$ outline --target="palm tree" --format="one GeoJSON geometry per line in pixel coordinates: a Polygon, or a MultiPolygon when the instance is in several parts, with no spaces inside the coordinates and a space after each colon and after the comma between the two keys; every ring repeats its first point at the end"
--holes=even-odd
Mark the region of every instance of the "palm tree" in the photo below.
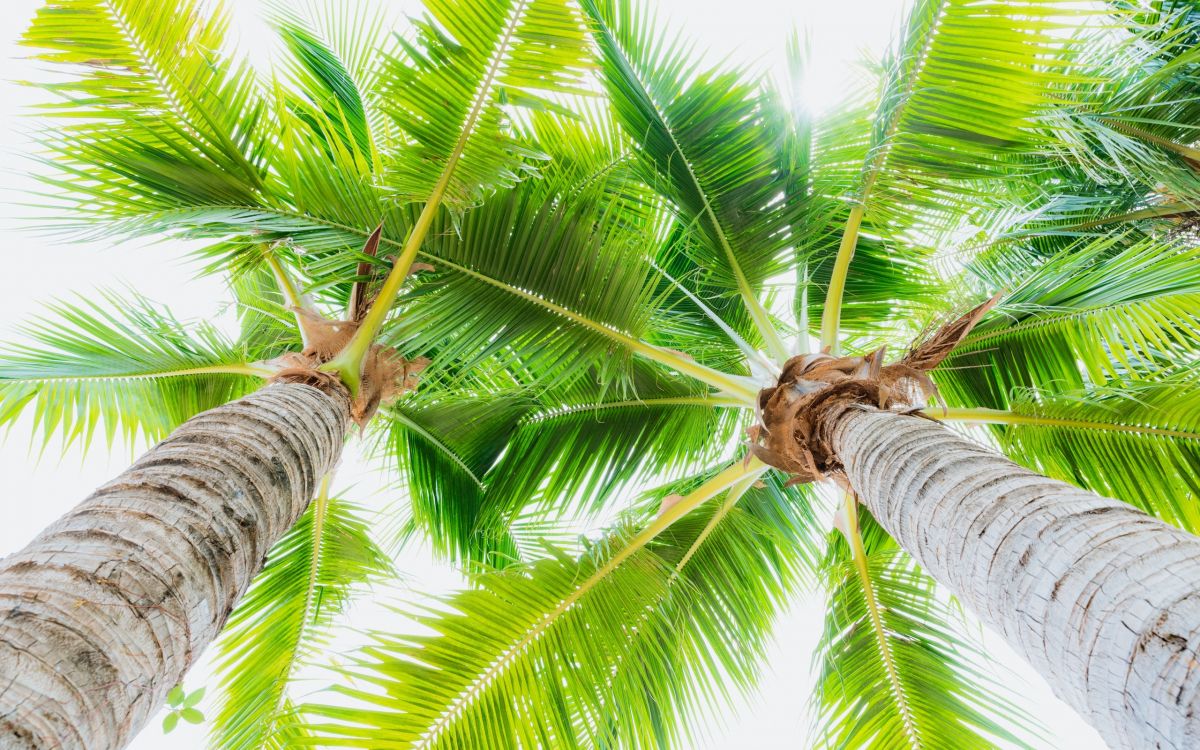
{"type": "MultiPolygon", "coordinates": [[[[49,0],[25,40],[62,69],[45,158],[59,229],[203,239],[208,271],[228,275],[242,325],[235,341],[207,326],[185,326],[146,300],[61,303],[0,366],[0,418],[32,412],[43,433],[86,441],[120,431],[164,441],[0,567],[0,726],[13,746],[119,747],[135,733],[227,621],[214,743],[224,748],[329,744],[368,747],[681,746],[694,716],[754,681],[774,615],[802,585],[823,584],[829,603],[813,712],[819,746],[980,747],[1029,741],[1029,719],[990,679],[986,658],[934,581],[1001,632],[1115,747],[1191,747],[1196,737],[1200,458],[1200,264],[1190,227],[1200,153],[1192,147],[1200,18],[1188,2],[1087,8],[1055,0],[917,1],[871,92],[818,119],[806,114],[786,88],[737,67],[707,68],[632,0],[432,0],[406,36],[390,37],[371,12],[276,13],[286,62],[269,77],[222,55],[224,21],[186,0],[49,0]],[[328,478],[353,418],[408,486],[401,540],[418,535],[471,573],[473,586],[419,616],[430,635],[381,632],[348,664],[332,666],[339,696],[298,703],[288,687],[358,583],[389,576],[388,556],[328,478]],[[640,491],[600,539],[564,540],[561,524],[605,512],[640,491]],[[791,481],[828,476],[844,489],[831,533],[812,485],[791,481]],[[949,406],[917,412],[934,384],[949,406]],[[957,422],[991,425],[972,435],[1010,458],[954,430],[957,422]],[[885,368],[879,346],[906,348],[911,352],[885,368]]],[[[794,44],[792,80],[803,73],[803,45],[794,44]]]]}

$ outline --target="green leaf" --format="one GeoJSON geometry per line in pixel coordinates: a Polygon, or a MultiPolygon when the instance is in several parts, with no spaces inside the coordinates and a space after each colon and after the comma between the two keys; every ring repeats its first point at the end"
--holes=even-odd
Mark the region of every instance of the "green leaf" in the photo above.
{"type": "Polygon", "coordinates": [[[178,723],[180,718],[180,712],[172,711],[165,716],[162,724],[163,732],[165,733],[169,733],[174,730],[178,723]]]}
{"type": "Polygon", "coordinates": [[[455,270],[415,289],[414,303],[390,335],[407,338],[417,352],[436,352],[434,365],[452,363],[469,370],[485,357],[497,357],[538,374],[545,383],[576,378],[597,364],[615,373],[630,351],[613,331],[635,338],[648,327],[652,301],[651,269],[639,261],[637,237],[649,228],[650,218],[639,215],[629,202],[611,202],[596,194],[579,195],[566,202],[552,184],[529,182],[499,193],[461,219],[456,233],[446,226],[432,235],[424,252],[436,267],[455,270]],[[569,311],[586,325],[564,325],[564,316],[550,306],[569,311]]]}
{"type": "Polygon", "coordinates": [[[708,395],[694,384],[670,378],[658,368],[637,362],[631,371],[631,394],[550,393],[524,417],[510,439],[504,454],[487,476],[490,510],[503,518],[529,506],[560,514],[594,514],[608,505],[623,489],[648,478],[677,476],[720,460],[743,411],[708,395]]]}
{"type": "Polygon", "coordinates": [[[177,685],[168,692],[167,699],[168,705],[173,706],[178,706],[182,704],[185,698],[185,694],[181,685],[177,685]]]}
{"type": "Polygon", "coordinates": [[[41,318],[23,331],[31,343],[10,344],[0,366],[0,424],[9,424],[30,410],[44,442],[59,433],[67,445],[79,439],[86,447],[100,430],[110,444],[119,429],[127,440],[159,440],[192,415],[235,399],[257,388],[267,371],[252,364],[251,353],[232,343],[209,324],[183,325],[163,309],[138,296],[122,298],[106,293],[97,301],[52,304],[53,318],[41,318]]]}
{"type": "Polygon", "coordinates": [[[547,557],[527,565],[475,576],[474,587],[451,597],[419,619],[432,636],[377,632],[354,664],[340,671],[373,687],[364,690],[348,682],[338,688],[353,701],[348,705],[307,706],[306,710],[333,721],[320,726],[322,744],[357,747],[419,744],[423,747],[509,747],[553,745],[563,747],[686,745],[687,726],[732,684],[743,690],[753,683],[774,613],[786,602],[800,572],[796,541],[809,535],[809,519],[785,533],[776,493],[742,507],[727,508],[714,528],[700,538],[719,507],[687,515],[648,547],[628,551],[629,531],[617,529],[577,560],[554,548],[546,548],[547,557]]]}
{"type": "Polygon", "coordinates": [[[197,724],[204,722],[204,714],[195,708],[185,707],[178,713],[187,723],[197,724]]]}
{"type": "Polygon", "coordinates": [[[845,543],[838,544],[830,560],[832,581],[825,627],[814,658],[819,667],[818,685],[813,695],[815,745],[826,747],[866,747],[877,748],[992,747],[998,742],[1025,748],[1038,730],[1001,687],[981,647],[964,636],[953,612],[936,598],[932,580],[921,574],[902,551],[887,545],[868,553],[867,569],[875,607],[865,595],[864,581],[851,561],[845,543]]]}
{"type": "Polygon", "coordinates": [[[186,695],[182,705],[186,708],[190,708],[196,706],[203,698],[206,692],[206,688],[202,687],[186,695]]]}
{"type": "Polygon", "coordinates": [[[326,487],[293,528],[272,548],[265,566],[231,616],[217,647],[220,694],[212,727],[213,742],[223,748],[282,748],[295,746],[296,738],[308,734],[300,717],[295,712],[287,689],[299,666],[314,658],[328,642],[330,625],[349,603],[355,585],[392,572],[390,562],[370,537],[367,523],[358,516],[359,509],[339,498],[328,496],[326,487]]]}

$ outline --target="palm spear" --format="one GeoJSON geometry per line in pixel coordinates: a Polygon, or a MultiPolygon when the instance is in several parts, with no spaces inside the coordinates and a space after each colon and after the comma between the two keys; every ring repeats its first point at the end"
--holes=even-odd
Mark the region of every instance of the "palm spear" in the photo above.
{"type": "Polygon", "coordinates": [[[165,441],[0,566],[3,727],[17,746],[121,747],[228,621],[215,743],[222,747],[333,745],[370,747],[685,746],[696,715],[754,683],[774,616],[803,585],[823,584],[830,598],[813,711],[817,744],[840,747],[977,747],[1029,741],[1028,718],[989,680],[986,658],[933,584],[935,580],[1003,634],[1115,747],[1189,747],[1196,734],[1196,588],[1200,413],[1196,374],[1200,268],[1190,226],[1197,189],[1194,141],[1197,16],[1186,2],[1086,8],[1054,0],[918,1],[878,72],[878,89],[814,120],[769,80],[730,66],[708,69],[643,7],[626,0],[435,0],[405,35],[387,36],[371,13],[275,14],[287,62],[269,77],[222,56],[224,21],[183,0],[51,0],[25,38],[62,71],[45,158],[61,227],[92,233],[204,238],[208,271],[226,275],[241,315],[239,337],[181,323],[147,301],[60,303],[0,368],[3,419],[32,411],[42,432],[82,440],[119,431],[165,441]],[[358,583],[390,575],[387,557],[329,479],[353,417],[409,488],[402,538],[420,537],[471,572],[472,587],[419,616],[429,635],[382,632],[333,677],[341,696],[298,703],[288,687],[358,583]],[[610,513],[635,492],[603,537],[576,544],[554,533],[560,523],[610,513]],[[833,533],[809,483],[829,477],[839,489],[833,533]],[[954,423],[990,424],[979,437],[1010,457],[962,436],[954,423]],[[880,346],[910,353],[887,367],[880,346]]]}

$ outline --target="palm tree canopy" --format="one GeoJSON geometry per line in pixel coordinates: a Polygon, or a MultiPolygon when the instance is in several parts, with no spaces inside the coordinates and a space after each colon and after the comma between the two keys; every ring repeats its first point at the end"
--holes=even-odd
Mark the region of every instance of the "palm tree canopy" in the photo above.
{"type": "Polygon", "coordinates": [[[212,730],[221,747],[684,747],[696,717],[754,685],[775,616],[801,591],[821,586],[829,600],[811,709],[816,745],[836,747],[969,747],[1033,742],[1039,731],[1015,698],[1004,693],[969,626],[865,512],[832,532],[823,496],[742,455],[759,388],[773,383],[785,359],[821,345],[852,353],[907,346],[923,332],[999,292],[999,303],[933,374],[952,422],[989,424],[982,436],[1024,466],[1128,502],[1192,533],[1200,532],[1200,259],[1193,236],[1200,181],[1195,128],[1200,101],[1200,10],[1177,0],[1082,6],[1072,0],[916,0],[887,55],[871,67],[875,85],[820,116],[806,112],[794,93],[806,65],[802,42],[792,45],[790,82],[726,63],[712,69],[641,0],[425,0],[426,13],[395,33],[373,12],[336,3],[273,11],[283,57],[267,72],[226,53],[227,16],[190,0],[49,0],[23,39],[54,70],[41,163],[55,225],[86,236],[194,238],[206,272],[225,277],[241,325],[236,336],[184,322],[139,295],[56,303],[0,361],[0,424],[33,414],[41,437],[84,441],[121,434],[158,439],[191,415],[247,393],[272,374],[272,360],[304,346],[304,311],[340,317],[359,288],[380,295],[361,332],[413,359],[429,358],[418,391],[384,407],[364,431],[372,457],[397,471],[405,490],[380,536],[355,505],[325,488],[301,523],[277,547],[221,642],[220,706],[212,730]],[[376,632],[345,661],[322,657],[331,624],[362,584],[393,579],[389,552],[417,538],[468,574],[469,585],[412,614],[421,632],[376,632]],[[325,662],[336,691],[299,698],[287,689],[299,663],[325,662]],[[576,539],[562,529],[605,518],[604,533],[576,539]],[[379,225],[378,252],[362,250],[379,225]]]}

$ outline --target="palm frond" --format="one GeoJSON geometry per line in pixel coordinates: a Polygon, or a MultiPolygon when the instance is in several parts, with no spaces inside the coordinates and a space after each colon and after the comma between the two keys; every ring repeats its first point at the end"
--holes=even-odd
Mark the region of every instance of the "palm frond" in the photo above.
{"type": "Polygon", "coordinates": [[[648,5],[628,0],[584,0],[581,4],[590,21],[601,56],[601,75],[617,118],[638,147],[637,160],[643,168],[644,180],[668,200],[683,225],[695,232],[698,241],[686,244],[697,264],[710,270],[717,282],[740,296],[757,327],[762,342],[778,358],[787,354],[758,296],[764,280],[780,270],[781,257],[787,244],[782,213],[776,204],[783,184],[778,162],[779,144],[784,138],[783,121],[763,86],[742,73],[717,70],[700,72],[689,58],[689,47],[659,28],[648,5]]]}
{"type": "Polygon", "coordinates": [[[1017,247],[973,263],[972,271],[988,289],[1012,289],[992,312],[969,334],[937,372],[938,383],[956,404],[1006,409],[1013,394],[1030,387],[1046,392],[1067,391],[1150,374],[1199,351],[1193,333],[1200,324],[1200,251],[1180,242],[1117,236],[1081,241],[1042,263],[1017,247]]]}
{"type": "Polygon", "coordinates": [[[1040,115],[1053,106],[1059,106],[1072,85],[1088,79],[1074,69],[1072,41],[1064,32],[1093,11],[1062,0],[976,1],[968,0],[921,0],[911,11],[903,34],[883,64],[884,76],[868,154],[861,173],[858,199],[866,205],[866,221],[877,230],[895,221],[897,227],[912,226],[914,214],[936,224],[939,214],[957,218],[963,205],[974,198],[970,185],[986,177],[1010,178],[1016,165],[1011,157],[1028,153],[1045,139],[1036,126],[1040,115]]]}
{"type": "Polygon", "coordinates": [[[1073,483],[1103,495],[1119,498],[1182,528],[1195,532],[1200,531],[1200,385],[1193,367],[1160,379],[1112,381],[1105,385],[1077,391],[1046,393],[1031,390],[1014,393],[1008,411],[969,409],[951,412],[951,418],[994,424],[993,433],[1006,454],[1018,462],[1044,474],[1073,483]]]}
{"type": "Polygon", "coordinates": [[[857,570],[846,544],[839,539],[831,548],[827,562],[832,583],[824,632],[813,658],[820,667],[817,688],[813,695],[815,745],[822,747],[908,749],[951,747],[1031,746],[1027,742],[1036,731],[1031,721],[1003,692],[981,647],[955,631],[951,623],[957,618],[935,595],[933,581],[920,573],[904,553],[889,543],[868,552],[866,565],[857,570]]]}
{"type": "Polygon", "coordinates": [[[628,347],[613,348],[646,330],[653,305],[649,267],[637,262],[637,238],[646,225],[638,216],[623,210],[627,204],[601,201],[597,196],[581,195],[567,202],[540,183],[524,183],[496,195],[460,219],[457,233],[447,227],[431,236],[425,246],[436,267],[456,270],[414,289],[415,302],[389,334],[406,338],[413,350],[436,352],[435,367],[451,362],[468,369],[487,357],[520,358],[519,367],[553,379],[572,379],[594,365],[619,374],[630,353],[628,347]]]}
{"type": "Polygon", "coordinates": [[[413,503],[409,533],[420,529],[439,553],[452,558],[501,566],[518,559],[511,529],[538,519],[557,523],[594,514],[642,478],[668,476],[711,463],[728,449],[742,404],[706,394],[692,384],[673,381],[647,363],[634,363],[630,397],[598,389],[590,383],[532,393],[494,391],[490,393],[435,390],[427,399],[420,394],[387,411],[388,452],[395,457],[413,503]]]}
{"type": "Polygon", "coordinates": [[[325,644],[332,620],[345,609],[353,594],[353,587],[392,572],[390,560],[374,543],[359,508],[336,496],[330,496],[327,477],[316,499],[294,527],[270,550],[267,563],[231,616],[218,644],[221,695],[211,731],[213,744],[227,750],[283,749],[297,746],[308,733],[288,691],[299,667],[325,644]]]}
{"type": "Polygon", "coordinates": [[[661,746],[687,734],[684,722],[732,684],[742,688],[751,684],[772,618],[797,581],[796,535],[787,541],[755,513],[765,504],[778,513],[775,496],[730,509],[687,560],[683,558],[716,510],[690,515],[648,547],[645,533],[631,537],[628,529],[618,529],[577,560],[550,547],[545,558],[522,567],[476,576],[474,588],[455,595],[419,620],[435,634],[417,637],[379,632],[348,673],[372,686],[368,689],[343,688],[354,701],[351,707],[310,706],[305,709],[330,720],[321,726],[322,741],[339,747],[519,747],[661,746]]]}
{"type": "Polygon", "coordinates": [[[1158,13],[1138,13],[1136,6],[1114,8],[1115,22],[1103,33],[1092,32],[1081,37],[1089,43],[1078,48],[1082,63],[1094,69],[1093,82],[1075,87],[1076,106],[1062,107],[1047,118],[1047,125],[1055,140],[1053,149],[1071,168],[1095,184],[1136,186],[1144,194],[1161,191],[1193,204],[1200,199],[1200,175],[1195,166],[1200,152],[1190,146],[1196,140],[1200,76],[1196,75],[1200,56],[1194,44],[1200,20],[1186,8],[1161,5],[1158,13]]]}
{"type": "Polygon", "coordinates": [[[504,529],[519,513],[528,513],[531,508],[565,517],[595,514],[637,481],[652,477],[669,478],[714,462],[727,452],[742,410],[708,394],[694,384],[670,379],[661,370],[639,363],[633,369],[632,395],[626,396],[610,392],[597,397],[584,394],[556,404],[551,393],[521,419],[502,457],[488,474],[489,517],[481,520],[487,528],[498,524],[504,529]]]}
{"type": "Polygon", "coordinates": [[[44,441],[59,433],[67,444],[78,440],[88,445],[100,430],[110,444],[119,429],[127,440],[159,440],[195,413],[229,402],[257,388],[268,372],[253,364],[254,359],[244,347],[231,343],[209,324],[184,326],[167,312],[139,296],[128,299],[105,293],[100,300],[52,304],[50,317],[43,318],[24,328],[30,343],[10,344],[0,366],[0,424],[10,424],[28,411],[44,441]]]}
{"type": "Polygon", "coordinates": [[[422,200],[441,191],[448,205],[471,205],[492,188],[509,185],[531,170],[530,160],[538,155],[514,136],[500,107],[506,103],[535,108],[555,108],[549,94],[583,93],[581,74],[591,65],[579,13],[564,0],[433,0],[425,3],[429,16],[415,21],[415,39],[387,62],[379,80],[387,112],[410,142],[389,159],[387,185],[398,197],[422,200]]]}
{"type": "MultiPolygon", "coordinates": [[[[798,213],[792,232],[798,270],[802,270],[794,303],[797,320],[806,319],[814,329],[824,317],[825,300],[838,254],[854,206],[853,197],[860,188],[861,174],[870,154],[875,107],[871,101],[849,100],[838,108],[816,119],[808,133],[796,133],[796,138],[807,137],[808,169],[798,173],[806,178],[803,185],[793,187],[798,213]]],[[[847,336],[870,336],[904,321],[922,318],[932,309],[940,309],[944,299],[943,287],[927,260],[928,245],[886,232],[873,230],[856,234],[852,272],[846,275],[840,310],[840,328],[847,336]]]]}
{"type": "MultiPolygon", "coordinates": [[[[317,33],[301,19],[281,11],[276,21],[279,33],[291,54],[287,68],[291,82],[306,98],[309,105],[318,109],[325,116],[319,120],[313,117],[312,124],[317,130],[328,126],[333,136],[339,138],[344,148],[351,149],[374,166],[379,161],[379,154],[372,134],[366,105],[360,88],[343,62],[317,33]]],[[[309,116],[305,108],[296,107],[299,117],[309,116]]]]}
{"type": "Polygon", "coordinates": [[[209,16],[192,0],[51,0],[39,11],[21,43],[41,50],[36,58],[56,64],[63,78],[44,87],[62,98],[41,111],[61,122],[43,135],[53,172],[44,179],[52,186],[66,188],[56,194],[64,211],[63,219],[73,226],[98,217],[105,220],[193,205],[197,202],[255,204],[265,187],[265,164],[269,149],[261,90],[248,64],[234,65],[221,55],[228,19],[221,10],[209,16]]]}
{"type": "Polygon", "coordinates": [[[506,449],[519,422],[535,406],[530,398],[516,393],[456,393],[452,391],[425,398],[421,393],[386,410],[382,418],[387,455],[394,457],[403,478],[412,509],[409,524],[401,530],[404,537],[419,531],[431,544],[436,554],[465,562],[481,562],[498,567],[519,557],[517,548],[505,529],[492,524],[492,533],[485,533],[483,518],[494,514],[488,510],[488,472],[506,449]]]}

